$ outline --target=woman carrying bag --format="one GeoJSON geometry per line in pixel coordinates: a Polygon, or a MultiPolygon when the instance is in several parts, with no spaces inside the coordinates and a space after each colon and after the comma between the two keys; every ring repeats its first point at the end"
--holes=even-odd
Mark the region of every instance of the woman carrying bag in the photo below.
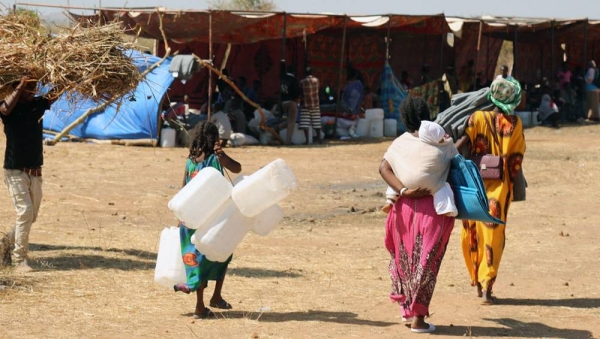
{"type": "MultiPolygon", "coordinates": [[[[514,109],[519,103],[521,99],[521,88],[519,82],[513,79],[498,78],[491,84],[488,99],[496,106],[490,111],[477,111],[470,116],[463,136],[456,144],[459,149],[466,143],[472,159],[477,159],[484,155],[500,156],[502,160],[500,175],[492,177],[482,175],[485,188],[489,202],[490,214],[506,223],[509,206],[514,197],[513,187],[515,179],[520,171],[525,151],[525,142],[522,123],[519,117],[514,114],[514,109]]],[[[463,219],[462,246],[465,262],[470,275],[472,286],[477,286],[477,295],[482,298],[482,304],[487,305],[494,304],[496,300],[492,295],[493,286],[495,282],[505,243],[505,224],[487,223],[463,219]]],[[[485,164],[479,170],[485,170],[485,164]]]]}

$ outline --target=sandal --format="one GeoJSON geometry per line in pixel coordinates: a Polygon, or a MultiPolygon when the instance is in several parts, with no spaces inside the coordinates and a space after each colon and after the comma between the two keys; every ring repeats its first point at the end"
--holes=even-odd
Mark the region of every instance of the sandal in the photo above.
{"type": "Polygon", "coordinates": [[[232,309],[232,306],[227,302],[223,299],[220,302],[216,303],[210,303],[210,306],[219,309],[232,309]]]}
{"type": "Polygon", "coordinates": [[[430,333],[434,332],[436,328],[435,325],[434,325],[430,323],[426,323],[428,326],[428,328],[424,329],[415,328],[411,328],[411,332],[416,333],[430,333]]]}
{"type": "Polygon", "coordinates": [[[196,314],[196,312],[193,316],[194,319],[206,319],[210,317],[211,318],[215,318],[215,314],[208,308],[205,308],[203,312],[199,314],[196,314]]]}

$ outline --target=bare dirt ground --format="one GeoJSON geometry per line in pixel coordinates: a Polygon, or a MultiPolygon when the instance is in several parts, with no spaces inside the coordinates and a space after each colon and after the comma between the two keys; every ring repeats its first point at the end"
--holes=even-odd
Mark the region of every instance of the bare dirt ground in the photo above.
{"type": "MultiPolygon", "coordinates": [[[[243,164],[243,173],[248,174],[278,157],[285,159],[299,178],[299,189],[281,204],[287,216],[278,229],[265,238],[249,234],[235,252],[225,284],[224,296],[235,308],[218,314],[218,319],[192,321],[195,297],[160,287],[153,282],[154,266],[161,229],[176,222],[166,204],[180,187],[186,150],[67,143],[45,148],[44,198],[39,219],[31,234],[33,265],[38,271],[27,275],[16,275],[6,270],[0,272],[0,338],[419,338],[400,323],[398,307],[389,301],[388,256],[383,246],[385,214],[374,210],[383,204],[385,185],[377,171],[380,160],[391,139],[354,143],[330,142],[322,146],[281,148],[277,147],[228,148],[227,152],[243,164]]],[[[524,167],[529,184],[528,201],[512,204],[507,225],[507,244],[495,291],[500,303],[495,306],[481,306],[469,281],[460,250],[460,222],[457,221],[439,276],[431,308],[431,320],[438,328],[434,335],[441,338],[473,337],[540,338],[600,338],[600,214],[600,125],[566,126],[558,130],[541,127],[526,129],[527,149],[524,167]]],[[[11,229],[15,213],[6,191],[0,193],[0,231],[11,229]]]]}

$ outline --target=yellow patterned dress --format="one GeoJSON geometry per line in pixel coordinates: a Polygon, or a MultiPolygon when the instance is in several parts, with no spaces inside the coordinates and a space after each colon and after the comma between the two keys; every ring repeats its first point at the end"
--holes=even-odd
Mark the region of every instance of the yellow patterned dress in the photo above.
{"type": "MultiPolygon", "coordinates": [[[[526,146],[523,131],[522,122],[518,116],[505,114],[498,112],[489,112],[477,111],[470,116],[465,132],[469,139],[469,149],[472,154],[488,154],[501,155],[504,159],[504,180],[494,179],[483,179],[489,201],[490,213],[494,216],[506,222],[509,206],[513,198],[513,181],[522,164],[526,146]],[[493,135],[495,129],[497,134],[498,144],[493,135]],[[485,119],[489,122],[490,129],[485,119]]],[[[473,287],[478,281],[481,285],[483,290],[491,290],[495,281],[505,244],[505,225],[468,220],[463,220],[462,248],[465,261],[473,287]]]]}

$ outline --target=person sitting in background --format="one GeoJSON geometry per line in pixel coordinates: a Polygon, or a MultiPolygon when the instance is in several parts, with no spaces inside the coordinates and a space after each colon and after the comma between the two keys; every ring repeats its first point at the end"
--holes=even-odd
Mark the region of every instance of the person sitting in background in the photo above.
{"type": "Polygon", "coordinates": [[[577,110],[577,94],[575,90],[571,87],[571,82],[565,82],[562,87],[560,91],[560,97],[563,99],[564,103],[561,109],[563,113],[563,117],[569,121],[575,121],[579,123],[584,123],[583,110],[577,110]]]}
{"type": "Polygon", "coordinates": [[[539,113],[539,117],[542,122],[547,122],[551,123],[552,127],[560,127],[559,121],[560,119],[560,113],[557,105],[553,99],[550,95],[550,88],[546,85],[543,90],[543,94],[540,105],[538,109],[539,113]]]}
{"type": "Polygon", "coordinates": [[[513,79],[513,77],[509,74],[509,70],[508,66],[504,65],[502,66],[501,67],[501,74],[497,76],[497,79],[501,78],[508,79],[513,79]]]}
{"type": "Polygon", "coordinates": [[[233,131],[237,133],[246,133],[247,119],[245,114],[242,108],[242,99],[238,97],[233,99],[231,112],[228,114],[232,124],[233,131]]]}
{"type": "Polygon", "coordinates": [[[362,111],[366,111],[366,110],[374,108],[374,93],[371,92],[371,88],[369,86],[365,86],[364,89],[363,94],[363,98],[361,103],[361,107],[362,111]]]}
{"type": "Polygon", "coordinates": [[[350,113],[358,114],[360,109],[360,104],[362,100],[363,90],[363,84],[357,79],[355,71],[348,74],[348,81],[343,89],[342,96],[342,102],[344,106],[348,109],[350,113]]]}
{"type": "Polygon", "coordinates": [[[232,130],[231,123],[227,114],[223,112],[224,103],[215,103],[213,106],[213,112],[211,115],[210,120],[213,124],[217,126],[219,132],[219,136],[221,147],[225,147],[230,137],[232,130]]]}
{"type": "Polygon", "coordinates": [[[165,99],[163,103],[163,109],[162,118],[168,123],[171,128],[178,129],[181,124],[178,120],[182,120],[184,124],[186,121],[186,114],[189,109],[189,96],[185,94],[182,101],[170,106],[169,101],[165,99]]]}
{"type": "MultiPolygon", "coordinates": [[[[261,104],[260,100],[261,84],[260,80],[254,80],[251,87],[248,88],[247,92],[244,93],[249,100],[259,105],[261,104]]],[[[252,119],[255,107],[244,101],[242,104],[242,108],[246,116],[246,120],[252,119]]]]}

